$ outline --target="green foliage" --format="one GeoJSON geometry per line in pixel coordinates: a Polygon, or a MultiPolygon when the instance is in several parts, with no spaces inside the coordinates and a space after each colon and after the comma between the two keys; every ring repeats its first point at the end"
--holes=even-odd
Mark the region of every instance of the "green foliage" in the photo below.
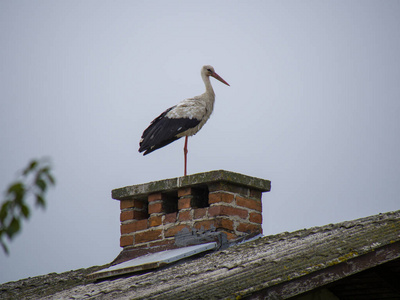
{"type": "Polygon", "coordinates": [[[21,224],[23,219],[28,219],[31,214],[31,208],[28,203],[28,199],[31,197],[33,198],[37,207],[45,208],[46,204],[45,195],[49,186],[55,185],[55,180],[51,172],[51,168],[48,162],[41,160],[32,160],[23,171],[19,179],[9,185],[9,186],[5,193],[5,199],[2,203],[0,209],[0,243],[5,253],[9,253],[5,238],[6,236],[10,241],[21,229],[21,224]]]}

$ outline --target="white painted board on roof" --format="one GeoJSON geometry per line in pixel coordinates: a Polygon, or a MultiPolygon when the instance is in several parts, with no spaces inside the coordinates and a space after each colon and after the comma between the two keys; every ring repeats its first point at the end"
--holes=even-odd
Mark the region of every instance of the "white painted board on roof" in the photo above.
{"type": "Polygon", "coordinates": [[[148,269],[156,268],[162,265],[168,264],[196,254],[200,253],[217,248],[217,243],[215,242],[204,244],[191,246],[158,252],[149,254],[139,257],[133,259],[90,274],[89,273],[88,277],[93,279],[97,279],[120,275],[148,269]]]}

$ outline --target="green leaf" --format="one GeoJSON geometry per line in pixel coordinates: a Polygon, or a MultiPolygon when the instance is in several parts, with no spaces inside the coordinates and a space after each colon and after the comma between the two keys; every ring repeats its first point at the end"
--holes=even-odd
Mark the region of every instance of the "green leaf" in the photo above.
{"type": "Polygon", "coordinates": [[[45,208],[46,205],[45,200],[41,195],[37,194],[36,197],[36,205],[45,208]]]}
{"type": "Polygon", "coordinates": [[[50,168],[51,167],[47,166],[42,168],[39,170],[39,173],[48,173],[50,169],[50,168]]]}
{"type": "Polygon", "coordinates": [[[55,185],[55,180],[53,176],[49,173],[44,174],[48,177],[47,178],[52,185],[55,185]]]}
{"type": "Polygon", "coordinates": [[[15,204],[20,205],[23,203],[26,192],[26,190],[24,184],[21,182],[16,182],[10,186],[7,192],[8,200],[15,203],[15,204]]]}
{"type": "Polygon", "coordinates": [[[48,187],[55,184],[55,180],[51,173],[51,165],[44,160],[31,160],[26,168],[22,172],[22,176],[20,176],[20,180],[11,183],[5,193],[5,202],[2,203],[0,207],[0,243],[4,251],[8,254],[7,244],[4,236],[6,236],[10,239],[21,230],[22,222],[24,218],[27,219],[30,217],[32,209],[25,201],[26,197],[34,196],[36,200],[35,205],[45,208],[46,204],[45,197],[45,193],[48,187]]]}
{"type": "Polygon", "coordinates": [[[7,201],[3,203],[1,208],[0,211],[0,223],[4,223],[3,222],[6,218],[8,214],[10,205],[10,201],[7,201]]]}
{"type": "Polygon", "coordinates": [[[15,217],[14,217],[11,222],[6,231],[7,236],[11,239],[20,229],[20,220],[15,217]]]}
{"type": "Polygon", "coordinates": [[[47,185],[45,181],[39,177],[38,177],[35,182],[35,184],[38,188],[39,187],[40,190],[44,192],[46,189],[47,185]]]}
{"type": "Polygon", "coordinates": [[[15,182],[15,183],[11,185],[8,189],[7,193],[10,194],[16,194],[23,193],[25,189],[24,184],[21,182],[15,182]]]}
{"type": "Polygon", "coordinates": [[[38,166],[38,161],[34,160],[32,160],[27,168],[23,171],[23,175],[26,175],[35,168],[36,168],[37,164],[38,166]]]}
{"type": "Polygon", "coordinates": [[[21,211],[23,215],[25,218],[29,218],[30,212],[30,210],[28,206],[24,204],[22,205],[21,206],[21,211]]]}

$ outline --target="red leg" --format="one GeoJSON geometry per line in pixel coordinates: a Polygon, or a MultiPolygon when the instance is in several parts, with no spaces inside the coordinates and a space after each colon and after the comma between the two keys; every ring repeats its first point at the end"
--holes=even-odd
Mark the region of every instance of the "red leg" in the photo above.
{"type": "Polygon", "coordinates": [[[188,151],[187,147],[188,141],[188,136],[185,137],[184,152],[184,176],[188,175],[187,174],[187,155],[188,151]]]}

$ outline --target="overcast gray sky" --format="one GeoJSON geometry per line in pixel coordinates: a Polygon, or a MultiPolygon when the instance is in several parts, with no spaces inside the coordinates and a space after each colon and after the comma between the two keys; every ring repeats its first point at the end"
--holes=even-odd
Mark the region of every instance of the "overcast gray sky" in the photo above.
{"type": "Polygon", "coordinates": [[[186,98],[203,93],[204,88],[199,69],[209,63],[231,86],[212,81],[217,96],[213,115],[200,132],[189,140],[188,174],[223,169],[272,180],[272,192],[263,195],[263,228],[266,235],[343,221],[399,209],[400,159],[400,1],[79,1],[4,1],[0,3],[0,166],[0,187],[2,192],[30,159],[48,156],[52,158],[57,185],[48,195],[48,205],[46,211],[36,210],[10,246],[11,256],[0,253],[0,282],[108,263],[119,254],[119,203],[111,199],[110,192],[115,188],[183,175],[183,139],[144,157],[137,152],[140,136],[149,123],[165,109],[186,98]]]}

